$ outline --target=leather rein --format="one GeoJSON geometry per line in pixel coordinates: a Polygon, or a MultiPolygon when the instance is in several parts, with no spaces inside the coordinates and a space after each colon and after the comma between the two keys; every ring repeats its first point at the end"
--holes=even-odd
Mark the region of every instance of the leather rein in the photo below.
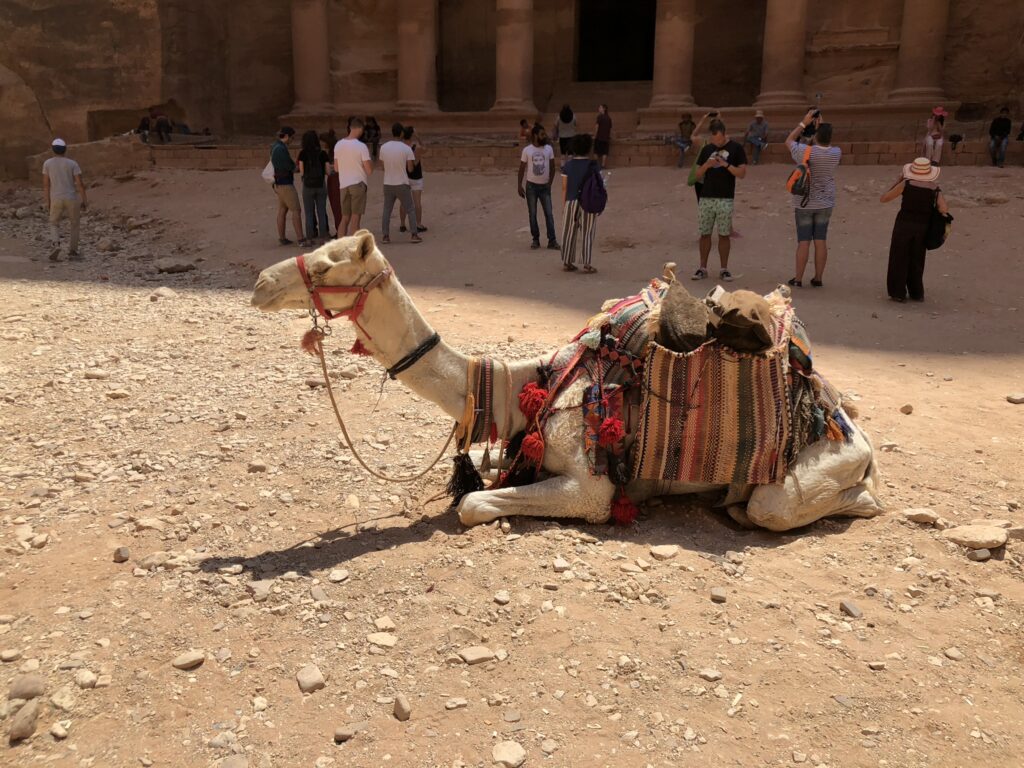
{"type": "MultiPolygon", "coordinates": [[[[309,311],[313,321],[313,345],[321,365],[326,389],[337,421],[348,449],[361,467],[373,476],[389,482],[408,483],[423,477],[441,461],[459,429],[459,422],[454,424],[443,446],[433,461],[422,471],[402,477],[389,476],[368,466],[358,452],[348,432],[334,394],[323,348],[323,337],[330,334],[329,321],[338,318],[349,318],[371,342],[372,338],[358,320],[364,310],[369,293],[385,283],[394,272],[388,265],[363,285],[351,286],[318,286],[314,284],[306,268],[304,254],[295,257],[298,270],[309,293],[314,307],[309,311]],[[326,309],[320,293],[354,293],[358,294],[352,307],[346,310],[334,311],[326,309]],[[317,321],[318,315],[324,319],[323,327],[317,321]]],[[[398,374],[412,367],[441,341],[436,332],[387,370],[389,377],[394,380],[398,374]]]]}

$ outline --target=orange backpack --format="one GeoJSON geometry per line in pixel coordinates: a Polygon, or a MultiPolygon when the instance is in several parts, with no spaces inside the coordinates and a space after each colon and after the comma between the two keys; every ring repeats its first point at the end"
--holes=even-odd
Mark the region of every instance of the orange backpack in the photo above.
{"type": "Polygon", "coordinates": [[[790,194],[802,196],[801,207],[806,207],[809,200],[811,184],[811,176],[809,164],[812,148],[809,144],[804,154],[803,162],[799,164],[790,174],[785,185],[790,194]]]}

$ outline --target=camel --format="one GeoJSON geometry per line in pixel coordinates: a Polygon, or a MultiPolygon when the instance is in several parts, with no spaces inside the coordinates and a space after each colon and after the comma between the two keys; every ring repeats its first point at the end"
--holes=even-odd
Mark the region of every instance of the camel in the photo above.
{"type": "MultiPolygon", "coordinates": [[[[312,286],[349,288],[348,292],[317,294],[321,310],[349,311],[358,340],[379,364],[389,369],[434,335],[433,329],[414,305],[369,231],[362,230],[351,236],[332,241],[301,258],[312,286]]],[[[802,527],[827,516],[871,517],[882,512],[875,490],[877,473],[871,443],[863,431],[849,418],[854,434],[845,442],[821,440],[803,448],[790,465],[783,483],[755,486],[746,504],[726,504],[727,512],[741,525],[784,531],[802,527]]],[[[607,476],[591,475],[583,445],[583,429],[579,408],[589,379],[585,376],[557,395],[556,410],[542,429],[546,447],[541,468],[548,477],[532,484],[468,493],[457,505],[459,520],[468,527],[515,515],[580,519],[594,524],[608,521],[615,488],[607,476]]],[[[464,416],[468,394],[467,371],[471,359],[442,341],[396,377],[403,385],[435,404],[456,421],[464,416]]],[[[494,366],[494,419],[500,439],[508,439],[528,427],[515,396],[528,382],[539,380],[538,365],[549,358],[499,362],[494,366]]],[[[310,310],[315,302],[294,257],[266,268],[259,274],[250,303],[261,311],[310,310]]],[[[629,495],[637,504],[653,497],[724,492],[729,502],[730,487],[677,482],[632,480],[626,488],[629,495]]]]}

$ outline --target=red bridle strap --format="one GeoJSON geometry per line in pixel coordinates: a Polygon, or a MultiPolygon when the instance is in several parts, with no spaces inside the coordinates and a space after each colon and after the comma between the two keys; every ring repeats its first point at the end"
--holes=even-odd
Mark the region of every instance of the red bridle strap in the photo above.
{"type": "Polygon", "coordinates": [[[365,284],[360,286],[314,286],[305,264],[304,255],[295,256],[297,267],[308,291],[316,311],[327,321],[341,317],[350,319],[364,334],[369,341],[373,339],[358,320],[363,311],[369,292],[380,285],[390,277],[392,271],[389,266],[375,275],[365,284]],[[326,308],[321,297],[320,293],[358,293],[355,302],[350,309],[339,311],[331,311],[326,308]]]}

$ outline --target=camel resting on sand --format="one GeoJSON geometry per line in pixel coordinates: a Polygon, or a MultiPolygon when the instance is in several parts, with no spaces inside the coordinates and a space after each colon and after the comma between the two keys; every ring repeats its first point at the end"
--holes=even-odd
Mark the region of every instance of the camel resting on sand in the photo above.
{"type": "MultiPolygon", "coordinates": [[[[251,300],[253,307],[269,312],[291,309],[310,310],[314,299],[297,264],[302,264],[313,288],[346,287],[352,291],[317,294],[322,309],[350,312],[358,340],[382,367],[391,368],[434,335],[434,331],[415,306],[368,231],[362,230],[353,236],[334,240],[301,258],[288,258],[260,272],[251,300]]],[[[607,476],[591,474],[585,449],[579,407],[590,379],[585,375],[557,394],[553,412],[543,426],[544,451],[541,469],[547,477],[530,485],[472,492],[462,498],[457,508],[461,523],[470,526],[514,515],[581,519],[593,523],[607,522],[616,488],[607,476]]],[[[846,441],[820,440],[801,449],[790,464],[782,483],[755,486],[745,505],[732,503],[727,510],[737,521],[779,531],[801,527],[827,516],[871,517],[882,511],[875,494],[876,468],[871,444],[860,428],[847,418],[853,433],[846,441]]],[[[441,341],[396,377],[407,387],[432,402],[458,421],[466,412],[470,358],[441,341]]],[[[539,381],[538,366],[546,360],[528,359],[494,364],[493,411],[498,439],[510,439],[529,426],[515,398],[528,383],[539,381]]],[[[626,491],[636,503],[652,497],[720,491],[732,496],[730,486],[658,481],[631,480],[626,491]]]]}

